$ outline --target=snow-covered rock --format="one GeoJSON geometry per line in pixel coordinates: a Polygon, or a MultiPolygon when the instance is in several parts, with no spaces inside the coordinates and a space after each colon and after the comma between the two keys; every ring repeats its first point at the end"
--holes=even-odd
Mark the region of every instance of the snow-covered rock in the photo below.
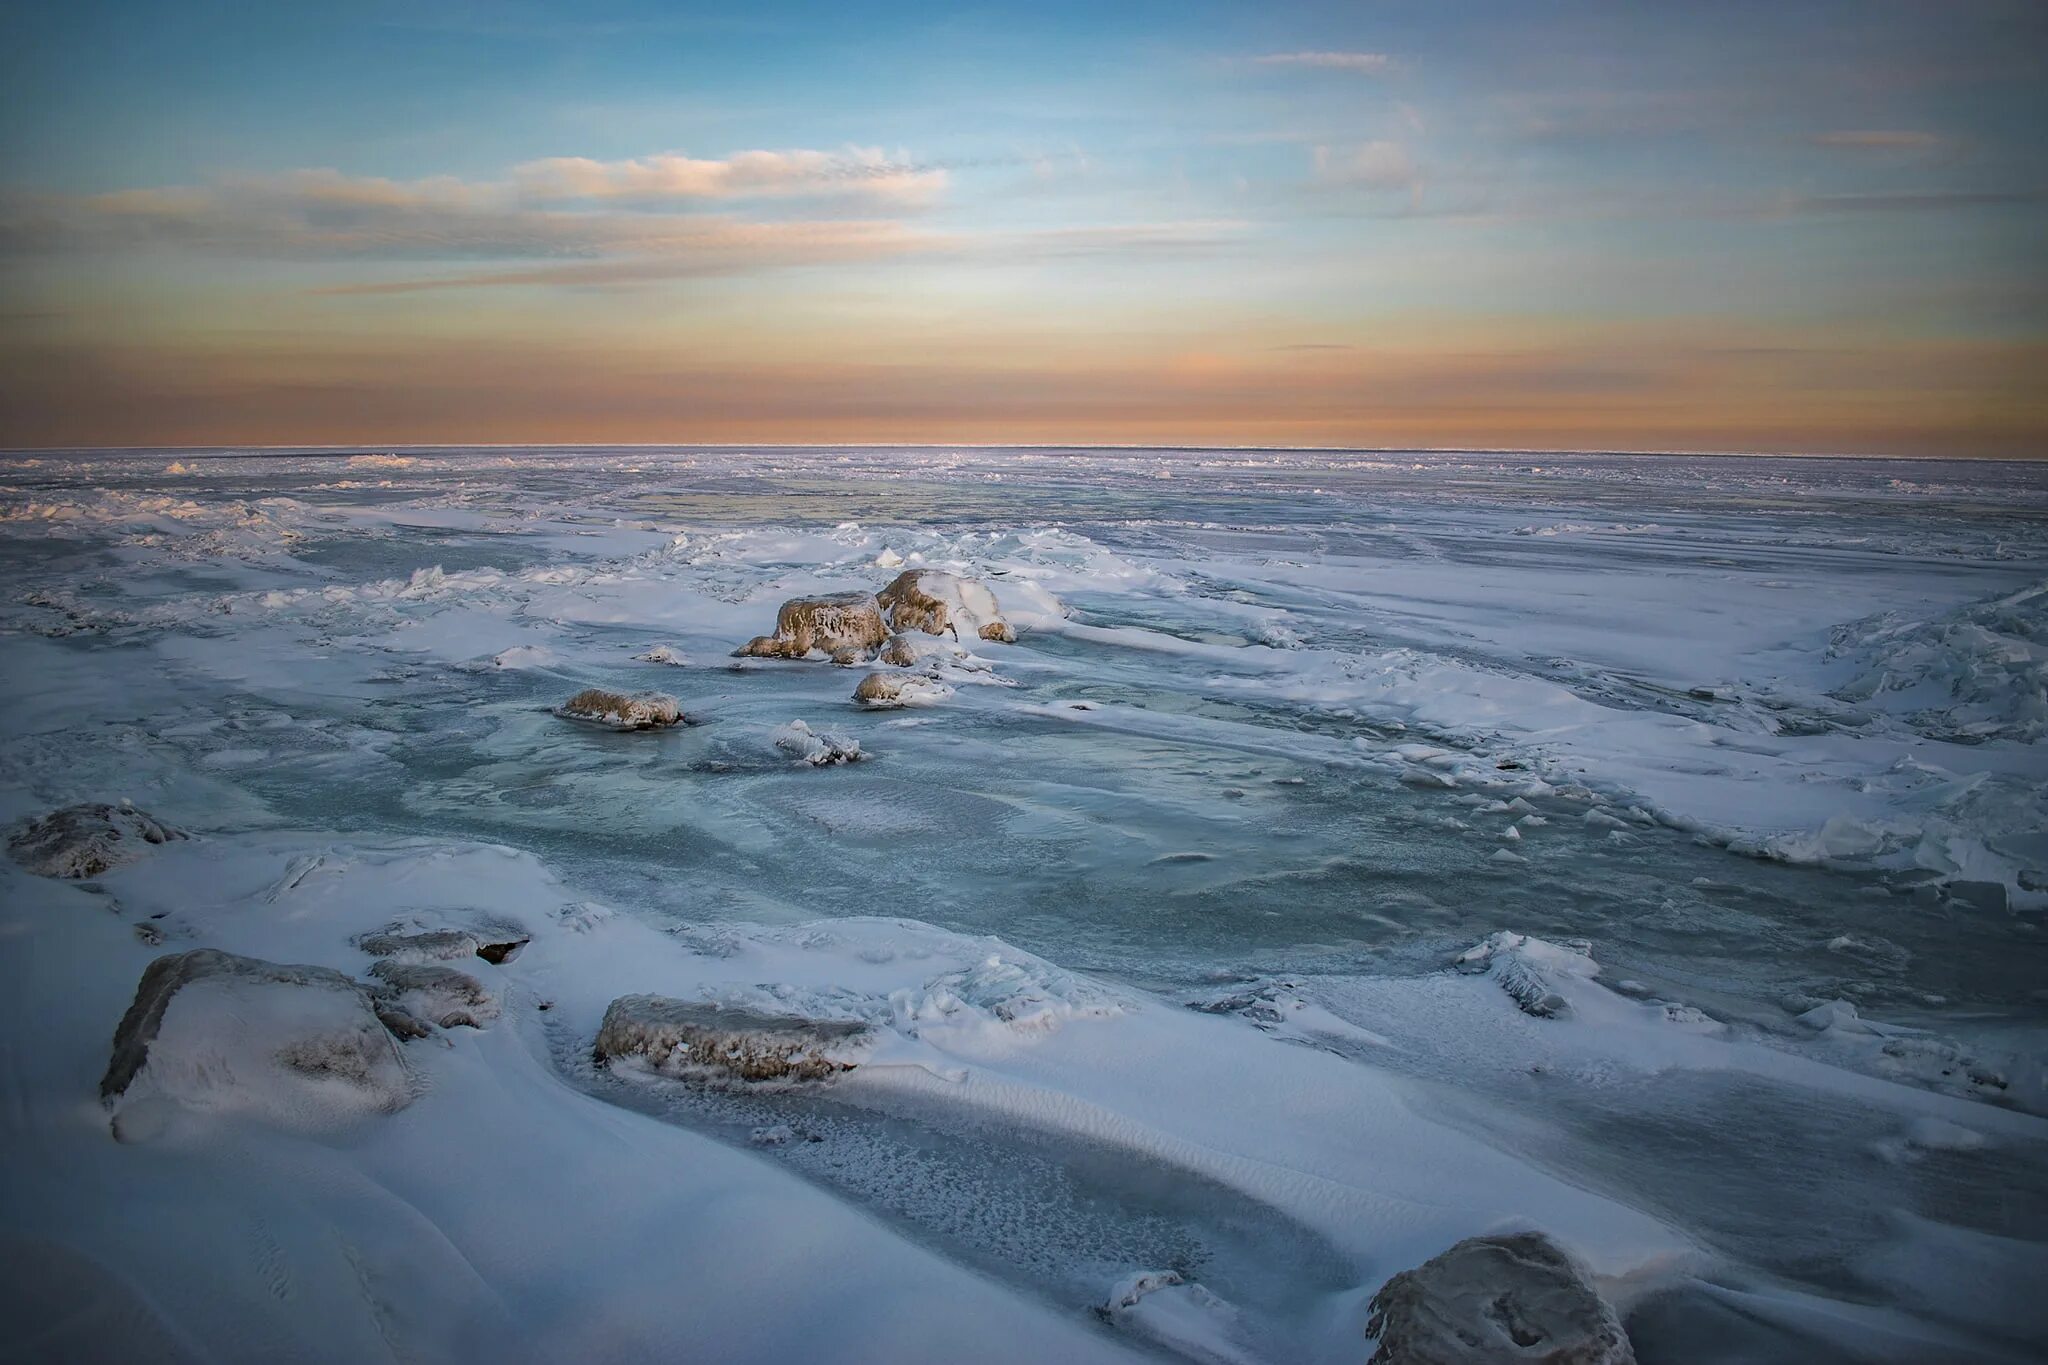
{"type": "Polygon", "coordinates": [[[634,657],[639,661],[680,667],[687,665],[687,657],[679,650],[669,644],[659,644],[634,657]]]}
{"type": "Polygon", "coordinates": [[[1557,1365],[1634,1365],[1634,1351],[1614,1309],[1599,1296],[1572,1258],[1542,1233],[1471,1237],[1417,1268],[1394,1275],[1372,1299],[1367,1334],[1379,1341],[1371,1365],[1497,1365],[1520,1361],[1557,1365]]]}
{"type": "Polygon", "coordinates": [[[891,627],[897,632],[918,631],[962,641],[976,639],[1007,643],[1016,640],[1015,629],[1003,618],[993,591],[979,581],[932,569],[906,569],[877,595],[877,600],[891,627]]]}
{"type": "Polygon", "coordinates": [[[876,596],[863,591],[790,599],[779,608],[773,634],[756,637],[735,652],[736,656],[798,659],[822,656],[845,666],[872,659],[890,634],[876,596]]]}
{"type": "Polygon", "coordinates": [[[1161,1346],[1178,1357],[1205,1365],[1249,1365],[1256,1359],[1242,1344],[1238,1309],[1200,1284],[1188,1281],[1175,1270],[1139,1272],[1119,1282],[1096,1312],[1110,1325],[1161,1346]]]}
{"type": "Polygon", "coordinates": [[[864,677],[853,693],[854,700],[871,709],[891,709],[932,705],[954,694],[953,688],[936,680],[910,674],[875,672],[864,677]]]}
{"type": "Polygon", "coordinates": [[[622,730],[643,730],[669,727],[679,724],[684,718],[677,698],[664,693],[650,692],[628,695],[591,688],[578,693],[559,708],[559,714],[567,718],[598,723],[622,730]]]}
{"type": "Polygon", "coordinates": [[[410,931],[393,929],[362,935],[355,943],[363,952],[400,963],[425,963],[457,960],[474,956],[496,965],[510,961],[530,940],[526,932],[509,925],[497,924],[480,931],[441,929],[410,931]]]}
{"type": "Polygon", "coordinates": [[[162,1119],[165,1105],[200,1111],[249,1114],[287,1127],[320,1128],[361,1115],[402,1109],[414,1096],[412,1073],[364,987],[332,968],[272,963],[208,948],[159,957],[144,971],[133,1002],[116,1030],[111,1061],[100,1085],[102,1098],[115,1110],[115,1134],[125,1140],[146,1136],[162,1119]]]}
{"type": "Polygon", "coordinates": [[[442,964],[401,962],[386,958],[372,965],[371,973],[384,987],[378,992],[385,1002],[445,1029],[461,1026],[479,1028],[500,1016],[500,999],[471,974],[442,964]]]}
{"type": "Polygon", "coordinates": [[[41,876],[76,879],[91,878],[140,856],[153,846],[186,837],[179,831],[126,804],[87,803],[61,808],[32,822],[9,839],[9,851],[28,871],[41,876]]]}
{"type": "Polygon", "coordinates": [[[803,720],[794,720],[776,730],[773,741],[776,748],[800,762],[815,766],[829,766],[861,761],[867,757],[857,740],[834,733],[813,731],[803,720]]]}
{"type": "Polygon", "coordinates": [[[873,1035],[868,1025],[857,1021],[772,1013],[740,1006],[678,1000],[638,993],[617,998],[606,1011],[596,1039],[595,1058],[602,1064],[621,1057],[637,1057],[656,1072],[681,1077],[712,1077],[747,1081],[820,1079],[854,1068],[864,1055],[873,1035]]]}
{"type": "Polygon", "coordinates": [[[1561,944],[1502,930],[1457,956],[1452,962],[1461,972],[1489,974],[1525,1013],[1541,1018],[1555,1018],[1571,1012],[1565,990],[1571,982],[1589,980],[1598,975],[1599,967],[1590,954],[1590,945],[1575,941],[1561,944]]]}

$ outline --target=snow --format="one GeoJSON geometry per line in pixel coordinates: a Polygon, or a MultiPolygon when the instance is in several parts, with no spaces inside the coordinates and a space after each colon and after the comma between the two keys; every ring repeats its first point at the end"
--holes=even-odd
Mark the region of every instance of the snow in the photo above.
{"type": "Polygon", "coordinates": [[[0,559],[19,588],[0,604],[0,819],[131,799],[185,834],[80,882],[0,866],[0,1061],[10,1322],[96,1358],[1359,1360],[1374,1291],[1468,1238],[1538,1230],[1570,1254],[1652,1360],[2026,1358],[2048,1342],[2027,1290],[2048,1233],[2048,1038],[2037,963],[2048,880],[2040,650],[2048,488],[2030,467],[1365,452],[601,450],[302,453],[55,455],[0,467],[0,559]],[[854,1066],[788,1085],[593,1055],[609,1009],[638,996],[684,1018],[798,1019],[860,1040],[854,1066]],[[866,633],[915,709],[858,707],[842,671],[733,655],[779,602],[877,594],[905,569],[947,611],[947,635],[866,633]],[[115,1113],[92,1090],[146,964],[198,948],[336,974],[325,988],[256,979],[184,987],[115,1113]],[[619,735],[554,714],[579,686],[632,701],[654,666],[689,667],[691,726],[619,735]],[[399,1059],[367,1092],[279,1062],[272,1040],[309,1027],[399,1059]],[[413,1016],[408,1042],[364,1018],[413,1016]]]}

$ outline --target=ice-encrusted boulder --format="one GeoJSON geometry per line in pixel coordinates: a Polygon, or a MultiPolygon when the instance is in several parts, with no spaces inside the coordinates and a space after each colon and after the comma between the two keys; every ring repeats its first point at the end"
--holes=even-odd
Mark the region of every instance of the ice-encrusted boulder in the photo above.
{"type": "Polygon", "coordinates": [[[443,1028],[463,1026],[478,1028],[500,1016],[500,1000],[475,977],[466,972],[440,963],[407,963],[386,958],[372,965],[371,974],[381,984],[378,993],[385,1003],[443,1028]]]}
{"type": "Polygon", "coordinates": [[[890,634],[875,595],[859,591],[791,599],[779,608],[773,634],[756,637],[734,653],[738,656],[801,659],[816,656],[829,657],[833,662],[848,665],[873,658],[890,634]]]}
{"type": "Polygon", "coordinates": [[[1539,1018],[1555,1018],[1571,1013],[1567,993],[1572,981],[1590,979],[1599,973],[1599,964],[1591,957],[1590,945],[1580,941],[1557,943],[1502,930],[1457,956],[1452,962],[1461,972],[1489,974],[1524,1012],[1539,1018]]]}
{"type": "Polygon", "coordinates": [[[1371,1300],[1367,1335],[1379,1341],[1369,1365],[1496,1365],[1507,1362],[1539,1362],[1543,1365],[1634,1365],[1633,1349],[1615,1311],[1595,1291],[1580,1268],[1562,1248],[1540,1233],[1470,1237],[1417,1268],[1394,1275],[1371,1300]]]}
{"type": "Polygon", "coordinates": [[[412,931],[394,929],[365,934],[355,941],[363,952],[400,963],[425,963],[457,960],[474,956],[496,965],[510,961],[531,939],[524,931],[510,925],[495,925],[480,931],[447,929],[412,931]]]}
{"type": "Polygon", "coordinates": [[[86,803],[61,808],[31,822],[9,838],[9,851],[31,874],[70,879],[89,879],[138,857],[154,846],[185,837],[181,832],[125,803],[120,804],[86,803]]]}
{"type": "Polygon", "coordinates": [[[116,1136],[131,1137],[149,1125],[129,1118],[138,1107],[167,1101],[192,1110],[245,1113],[299,1129],[321,1127],[362,1114],[395,1111],[415,1096],[410,1069],[365,987],[331,968],[273,963],[207,948],[159,957],[145,969],[132,1004],[116,1029],[110,1063],[100,1085],[102,1099],[114,1109],[116,1136]]]}
{"type": "Polygon", "coordinates": [[[871,1027],[860,1021],[779,1014],[741,1006],[679,1000],[640,993],[617,998],[607,1009],[596,1040],[595,1059],[602,1064],[619,1057],[638,1057],[654,1070],[670,1075],[758,1081],[771,1080],[817,1080],[854,1068],[872,1040],[871,1027]]]}
{"type": "Polygon", "coordinates": [[[670,727],[682,722],[684,717],[678,700],[669,694],[654,692],[627,695],[594,688],[581,691],[562,705],[558,712],[562,717],[602,724],[621,730],[644,730],[670,727]]]}
{"type": "Polygon", "coordinates": [[[921,651],[908,635],[898,633],[891,636],[878,655],[878,661],[895,666],[907,668],[916,666],[921,661],[921,651]]]}
{"type": "Polygon", "coordinates": [[[976,639],[1006,643],[1016,641],[1016,632],[1002,615],[994,593],[982,582],[934,569],[906,569],[877,595],[877,600],[891,627],[898,632],[917,631],[938,636],[948,636],[963,642],[976,639]]]}
{"type": "Polygon", "coordinates": [[[773,739],[775,747],[795,760],[814,766],[829,766],[861,761],[867,757],[857,740],[834,733],[813,731],[805,721],[794,720],[776,730],[773,739]]]}
{"type": "Polygon", "coordinates": [[[853,695],[855,701],[870,709],[892,709],[932,705],[953,695],[953,688],[936,680],[913,674],[875,672],[867,675],[857,686],[853,695]]]}

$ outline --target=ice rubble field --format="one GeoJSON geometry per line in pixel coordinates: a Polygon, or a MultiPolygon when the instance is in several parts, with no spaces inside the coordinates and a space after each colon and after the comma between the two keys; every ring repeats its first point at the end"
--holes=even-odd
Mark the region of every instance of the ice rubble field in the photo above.
{"type": "Polygon", "coordinates": [[[1647,1361],[2029,1360],[2048,1347],[2048,954],[2048,473],[2019,464],[1245,451],[487,450],[50,454],[0,461],[0,820],[124,798],[189,835],[84,882],[2,866],[5,1331],[29,1358],[1364,1361],[1366,1302],[1386,1279],[1477,1233],[1540,1229],[1584,1261],[1647,1361]],[[195,947],[368,974],[363,933],[513,925],[532,942],[504,964],[467,963],[502,1013],[403,1045],[398,1111],[307,1106],[208,1030],[265,1018],[258,994],[225,987],[168,1021],[156,1047],[184,1098],[99,1100],[113,1032],[151,959],[195,947]],[[1021,638],[942,654],[912,709],[856,708],[857,668],[730,657],[792,595],[876,589],[907,565],[984,580],[1021,638]],[[709,1087],[590,1057],[607,1004],[635,992],[849,1020],[875,1040],[857,1068],[822,1086],[709,1087]],[[582,687],[674,693],[694,725],[624,734],[554,714],[582,687]],[[858,742],[864,761],[815,767],[775,744],[791,723],[858,742]],[[1132,1276],[1169,1269],[1186,1282],[1098,1314],[1132,1276]]]}

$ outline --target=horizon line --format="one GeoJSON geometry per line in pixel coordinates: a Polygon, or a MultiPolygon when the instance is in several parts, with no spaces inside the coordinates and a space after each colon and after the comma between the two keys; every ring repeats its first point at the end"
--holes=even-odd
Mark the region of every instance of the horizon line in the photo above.
{"type": "Polygon", "coordinates": [[[1876,452],[1748,449],[1615,447],[1395,446],[1060,442],[831,441],[819,442],[568,442],[279,443],[244,443],[138,445],[0,446],[0,457],[53,455],[184,453],[226,458],[285,453],[310,455],[466,451],[725,450],[1047,450],[1159,452],[1291,452],[1444,455],[1567,455],[1657,458],[1688,457],[1747,459],[1858,460],[1949,462],[2048,463],[2048,449],[2038,454],[1911,454],[1876,452]]]}

